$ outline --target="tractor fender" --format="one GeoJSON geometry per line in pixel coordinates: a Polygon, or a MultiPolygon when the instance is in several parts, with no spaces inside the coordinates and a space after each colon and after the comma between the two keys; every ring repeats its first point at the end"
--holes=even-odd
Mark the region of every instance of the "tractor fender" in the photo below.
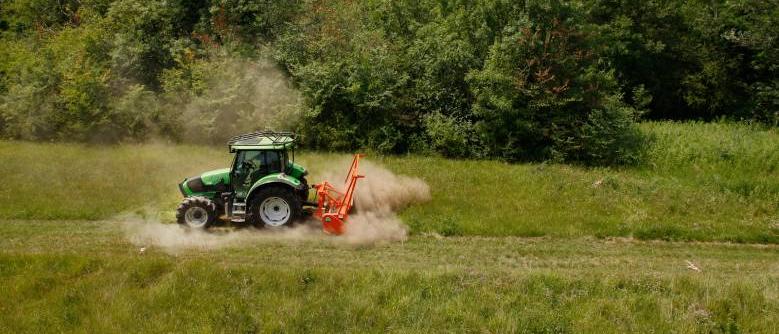
{"type": "Polygon", "coordinates": [[[283,173],[277,173],[275,174],[268,175],[258,180],[253,184],[248,193],[246,197],[247,201],[260,189],[268,186],[275,185],[282,185],[291,189],[289,190],[295,191],[304,189],[307,185],[304,184],[297,179],[283,173]]]}

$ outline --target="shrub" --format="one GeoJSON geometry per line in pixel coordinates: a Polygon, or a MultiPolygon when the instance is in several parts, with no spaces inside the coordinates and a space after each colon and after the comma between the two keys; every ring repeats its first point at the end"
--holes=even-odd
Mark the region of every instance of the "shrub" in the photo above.
{"type": "Polygon", "coordinates": [[[286,0],[282,1],[274,0],[215,0],[210,2],[210,30],[218,37],[224,41],[239,39],[243,39],[248,42],[255,43],[272,39],[282,32],[288,22],[297,14],[301,6],[301,0],[286,0]]]}
{"type": "Polygon", "coordinates": [[[727,24],[721,33],[721,37],[739,49],[743,55],[743,63],[750,71],[747,77],[734,77],[729,79],[743,82],[751,94],[750,103],[744,108],[746,112],[738,116],[747,119],[754,119],[779,127],[779,37],[779,6],[775,2],[754,0],[740,0],[726,7],[723,15],[727,24]]]}
{"type": "Polygon", "coordinates": [[[107,124],[111,122],[108,106],[112,93],[110,82],[111,77],[106,64],[107,37],[101,25],[86,23],[79,27],[63,29],[39,38],[25,38],[16,43],[10,43],[6,60],[14,65],[7,67],[6,92],[0,96],[0,102],[3,108],[0,112],[7,123],[2,129],[2,136],[26,139],[47,139],[52,138],[83,141],[91,140],[107,124]]]}
{"type": "Polygon", "coordinates": [[[470,79],[476,98],[473,111],[476,130],[484,143],[489,154],[510,160],[549,159],[560,161],[579,161],[596,164],[629,162],[633,160],[641,146],[632,143],[642,140],[635,126],[635,110],[621,102],[619,95],[614,93],[618,87],[611,73],[598,67],[598,59],[593,53],[593,41],[575,14],[574,8],[553,1],[542,5],[529,5],[524,15],[504,28],[504,35],[492,46],[483,70],[471,72],[470,79]]]}
{"type": "Polygon", "coordinates": [[[427,137],[431,148],[447,157],[471,157],[480,155],[481,145],[475,140],[476,136],[472,124],[468,121],[444,115],[437,112],[427,116],[425,120],[425,128],[427,137]]]}
{"type": "Polygon", "coordinates": [[[566,153],[575,160],[587,162],[598,165],[618,165],[635,164],[642,161],[649,139],[642,134],[635,121],[635,110],[625,104],[614,96],[609,96],[600,109],[593,110],[588,116],[587,122],[582,126],[581,145],[566,153]]]}
{"type": "Polygon", "coordinates": [[[776,1],[748,0],[726,1],[681,1],[585,0],[587,20],[598,27],[597,33],[602,42],[603,58],[612,66],[629,102],[633,103],[635,87],[644,87],[652,97],[647,114],[650,118],[692,119],[752,119],[773,124],[777,110],[774,80],[779,62],[777,51],[779,6],[776,1]]]}

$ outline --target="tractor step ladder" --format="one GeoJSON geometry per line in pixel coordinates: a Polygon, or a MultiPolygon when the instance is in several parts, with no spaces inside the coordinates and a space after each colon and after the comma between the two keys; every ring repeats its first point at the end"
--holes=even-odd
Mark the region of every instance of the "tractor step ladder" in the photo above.
{"type": "Polygon", "coordinates": [[[356,186],[357,180],[365,176],[358,174],[359,161],[365,154],[355,154],[352,163],[345,181],[345,188],[343,192],[336,190],[334,186],[326,181],[312,186],[316,189],[317,199],[317,208],[314,212],[314,216],[320,219],[324,230],[328,233],[338,235],[344,234],[345,228],[344,224],[347,220],[354,202],[354,193],[356,186]]]}
{"type": "Polygon", "coordinates": [[[240,223],[245,222],[246,210],[246,203],[244,202],[238,201],[237,199],[233,201],[232,206],[232,210],[231,221],[240,223]]]}

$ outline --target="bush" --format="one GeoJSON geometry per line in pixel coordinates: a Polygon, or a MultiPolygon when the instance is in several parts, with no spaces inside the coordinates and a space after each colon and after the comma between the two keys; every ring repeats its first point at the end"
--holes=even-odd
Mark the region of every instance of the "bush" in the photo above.
{"type": "Polygon", "coordinates": [[[587,122],[582,126],[581,145],[572,147],[575,148],[566,153],[575,160],[583,161],[598,165],[622,165],[635,164],[642,161],[645,153],[645,148],[649,145],[649,140],[639,129],[635,121],[635,110],[611,95],[605,102],[601,108],[592,111],[588,116],[587,122]]]}
{"type": "Polygon", "coordinates": [[[106,65],[107,39],[105,31],[99,24],[85,24],[76,28],[65,28],[55,33],[48,34],[43,38],[25,38],[16,43],[9,43],[6,61],[13,65],[6,68],[5,93],[0,96],[1,114],[6,123],[0,135],[7,137],[29,139],[47,139],[51,138],[84,141],[91,140],[102,127],[111,122],[108,106],[112,93],[110,85],[110,73],[106,65]]]}
{"type": "Polygon", "coordinates": [[[600,69],[592,39],[576,15],[574,8],[554,2],[549,2],[545,5],[529,5],[524,16],[506,26],[503,35],[491,48],[483,70],[471,72],[470,79],[476,98],[473,113],[476,130],[483,141],[489,154],[511,160],[546,159],[602,164],[630,162],[639,155],[641,136],[635,125],[635,110],[621,102],[621,97],[613,92],[619,87],[610,72],[600,69]]]}
{"type": "Polygon", "coordinates": [[[680,1],[586,0],[587,20],[598,26],[598,34],[603,40],[604,59],[614,68],[617,78],[623,85],[623,92],[629,102],[633,102],[632,92],[638,87],[644,87],[652,97],[647,116],[657,119],[703,119],[710,120],[718,118],[751,119],[773,124],[777,108],[773,92],[777,86],[772,80],[777,77],[777,50],[779,6],[776,1],[744,0],[720,2],[680,1]]]}
{"type": "Polygon", "coordinates": [[[151,136],[166,133],[175,126],[170,119],[166,119],[166,115],[156,94],[155,94],[139,84],[128,86],[124,94],[114,100],[110,107],[112,114],[112,121],[105,130],[105,136],[104,140],[115,142],[126,138],[135,141],[143,141],[151,136]]]}
{"type": "Polygon", "coordinates": [[[482,155],[481,151],[482,147],[476,140],[476,135],[473,127],[470,122],[465,120],[443,115],[440,113],[433,113],[426,117],[425,124],[426,135],[429,140],[430,148],[448,157],[470,157],[482,155]]]}
{"type": "MultiPolygon", "coordinates": [[[[45,139],[57,132],[54,124],[54,117],[57,113],[60,97],[56,92],[56,87],[60,77],[51,71],[56,65],[51,57],[35,57],[33,47],[9,43],[4,45],[2,63],[11,65],[6,67],[3,72],[3,91],[0,97],[0,133],[3,137],[19,139],[45,139]]],[[[47,50],[39,50],[41,54],[47,50]]]]}
{"type": "Polygon", "coordinates": [[[209,11],[211,15],[210,30],[223,41],[238,40],[242,39],[252,43],[263,42],[274,38],[283,31],[287,23],[297,14],[301,6],[301,0],[286,0],[282,1],[274,0],[215,0],[211,2],[209,11]]]}
{"type": "MultiPolygon", "coordinates": [[[[330,149],[352,149],[366,146],[381,152],[402,152],[420,148],[419,141],[427,141],[434,150],[451,157],[497,157],[510,160],[535,159],[585,160],[594,163],[616,162],[630,159],[595,157],[582,152],[583,125],[587,124],[589,113],[603,106],[605,99],[620,100],[619,87],[607,71],[600,69],[593,40],[582,31],[569,30],[584,24],[572,14],[580,9],[552,1],[525,5],[500,1],[475,3],[455,1],[453,5],[406,1],[360,3],[332,1],[305,14],[278,42],[277,59],[286,64],[311,109],[302,124],[309,146],[330,149]],[[535,62],[523,68],[530,59],[535,62]]],[[[635,119],[626,106],[615,106],[616,111],[606,113],[597,121],[601,130],[607,120],[617,123],[611,131],[597,131],[600,136],[611,135],[635,119]]],[[[630,155],[628,148],[619,148],[619,154],[630,155]]]]}
{"type": "Polygon", "coordinates": [[[277,31],[296,9],[287,2],[273,1],[242,2],[233,8],[230,1],[213,2],[105,0],[47,2],[35,0],[14,0],[0,5],[0,137],[37,140],[99,141],[103,142],[142,141],[156,135],[198,142],[220,142],[237,132],[284,125],[265,117],[270,109],[291,107],[297,111],[297,95],[291,91],[283,74],[272,64],[251,60],[260,58],[262,47],[238,45],[243,40],[257,42],[277,31]],[[240,60],[231,57],[236,50],[252,50],[240,60]],[[250,24],[252,29],[244,31],[232,25],[250,24]],[[219,9],[228,6],[229,13],[219,9]]]}
{"type": "Polygon", "coordinates": [[[754,119],[779,127],[779,78],[779,34],[779,6],[775,2],[754,0],[743,0],[726,7],[723,15],[726,19],[727,24],[720,36],[733,45],[739,47],[745,55],[743,63],[749,70],[749,76],[745,78],[740,77],[732,78],[742,82],[751,94],[745,113],[739,116],[746,119],[754,119]]]}

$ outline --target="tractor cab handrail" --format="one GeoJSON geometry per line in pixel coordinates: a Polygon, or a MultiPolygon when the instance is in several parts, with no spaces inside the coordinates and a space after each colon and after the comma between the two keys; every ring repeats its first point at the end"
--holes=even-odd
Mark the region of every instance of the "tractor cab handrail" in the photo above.
{"type": "Polygon", "coordinates": [[[249,133],[243,134],[232,137],[228,142],[228,146],[231,146],[241,141],[260,138],[266,138],[270,140],[272,144],[277,144],[289,142],[295,143],[297,136],[295,133],[287,131],[276,132],[274,131],[257,131],[249,133]],[[292,141],[281,141],[285,138],[290,138],[292,141]]]}

